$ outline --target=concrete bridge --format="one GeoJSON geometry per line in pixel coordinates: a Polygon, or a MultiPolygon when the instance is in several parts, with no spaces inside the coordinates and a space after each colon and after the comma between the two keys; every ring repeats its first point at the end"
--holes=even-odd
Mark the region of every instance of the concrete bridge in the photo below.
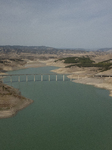
{"type": "MultiPolygon", "coordinates": [[[[72,79],[67,78],[67,75],[73,75],[71,74],[55,74],[51,73],[53,74],[14,74],[0,75],[0,78],[2,78],[2,81],[6,83],[9,82],[27,82],[34,81],[32,82],[41,81],[70,81],[74,80],[72,79]]],[[[112,75],[102,75],[104,74],[100,75],[95,74],[97,75],[87,74],[84,76],[93,77],[102,77],[100,78],[105,77],[112,77],[112,75]]],[[[83,78],[78,74],[76,75],[78,80],[81,78],[83,78]]]]}
{"type": "Polygon", "coordinates": [[[68,81],[72,80],[68,78],[67,77],[68,74],[64,75],[66,74],[61,75],[63,74],[8,74],[6,75],[0,75],[0,77],[1,77],[3,82],[7,83],[8,82],[12,82],[10,83],[15,82],[27,82],[34,81],[32,82],[41,81],[68,81]]]}

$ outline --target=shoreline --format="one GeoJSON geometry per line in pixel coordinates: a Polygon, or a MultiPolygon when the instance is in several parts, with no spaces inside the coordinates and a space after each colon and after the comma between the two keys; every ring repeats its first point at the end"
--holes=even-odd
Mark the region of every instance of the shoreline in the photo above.
{"type": "Polygon", "coordinates": [[[33,103],[33,100],[27,98],[21,95],[20,91],[17,89],[11,86],[9,86],[3,83],[1,83],[0,86],[0,119],[4,118],[8,118],[16,115],[18,111],[19,111],[24,108],[25,108],[32,103],[33,103]]]}
{"type": "MultiPolygon", "coordinates": [[[[66,76],[71,79],[75,79],[71,81],[73,82],[87,85],[91,85],[98,88],[102,88],[107,90],[111,93],[108,95],[112,97],[112,79],[108,77],[104,77],[100,78],[94,77],[90,78],[92,77],[87,77],[85,76],[84,78],[83,74],[81,78],[80,75],[78,79],[78,73],[74,76],[70,75],[66,76]]],[[[68,70],[61,71],[64,69],[62,68],[61,70],[59,67],[60,71],[59,70],[55,71],[57,70],[53,70],[51,71],[56,73],[63,74],[61,73],[65,74],[70,73],[66,71],[68,70]]]]}
{"type": "Polygon", "coordinates": [[[23,106],[23,103],[19,108],[19,109],[12,108],[8,110],[4,110],[0,112],[0,119],[10,118],[11,117],[15,116],[18,112],[19,111],[25,108],[34,102],[32,101],[34,100],[27,99],[27,100],[26,104],[25,102],[23,106]]]}
{"type": "Polygon", "coordinates": [[[75,82],[75,83],[86,84],[86,85],[91,85],[98,88],[101,88],[109,91],[109,96],[112,97],[112,85],[104,81],[107,80],[107,78],[106,79],[88,78],[87,79],[81,79],[80,81],[79,80],[73,80],[73,82],[75,82]],[[101,80],[102,80],[102,81],[101,80]],[[101,82],[100,81],[101,81],[101,82]],[[100,83],[99,83],[100,82],[100,83]]]}
{"type": "MultiPolygon", "coordinates": [[[[0,84],[0,101],[1,99],[0,106],[0,119],[13,117],[14,116],[18,113],[17,112],[25,108],[34,102],[33,101],[33,100],[27,98],[21,95],[20,91],[17,89],[11,86],[9,86],[5,84],[2,81],[0,84]],[[4,86],[4,90],[3,88],[4,86]]],[[[46,64],[38,61],[30,61],[28,62],[23,66],[14,68],[7,70],[7,72],[10,71],[24,69],[29,68],[33,68],[42,67],[46,66],[46,64]]],[[[7,74],[5,73],[0,73],[3,74],[7,74]]]]}
{"type": "MultiPolygon", "coordinates": [[[[17,70],[29,68],[34,68],[48,66],[52,66],[58,67],[60,68],[56,69],[50,71],[53,72],[60,74],[70,74],[68,73],[72,74],[67,76],[67,77],[75,80],[72,81],[78,83],[83,84],[90,85],[94,86],[98,88],[103,88],[110,91],[109,97],[110,95],[112,98],[112,79],[108,77],[107,79],[107,77],[103,78],[91,77],[93,78],[86,76],[85,78],[84,73],[84,71],[75,70],[77,71],[75,71],[71,69],[71,70],[67,68],[65,68],[65,64],[61,63],[62,64],[58,63],[54,63],[54,59],[50,60],[41,61],[37,60],[39,61],[31,61],[27,62],[24,66],[16,68],[16,71],[17,70]],[[76,76],[80,75],[80,78],[79,78],[76,76]]],[[[7,86],[13,89],[13,91],[15,91],[16,95],[17,96],[19,101],[22,101],[20,100],[24,99],[24,102],[23,102],[19,105],[17,107],[11,108],[7,110],[0,110],[0,119],[5,118],[7,118],[15,116],[19,110],[23,109],[32,103],[33,103],[33,100],[28,99],[24,97],[16,91],[15,90],[15,88],[10,86],[6,85],[7,86]]],[[[16,99],[17,100],[14,96],[13,94],[13,99],[16,99]]],[[[13,69],[11,70],[15,70],[15,68],[13,69]]],[[[6,84],[2,83],[4,85],[6,84]]]]}
{"type": "MultiPolygon", "coordinates": [[[[63,63],[59,63],[49,62],[51,63],[47,63],[47,65],[50,65],[55,66],[60,68],[58,69],[53,70],[51,71],[59,74],[72,74],[67,76],[67,77],[71,79],[75,79],[71,81],[73,81],[73,82],[82,84],[91,85],[98,88],[102,88],[107,90],[111,93],[108,95],[112,97],[112,78],[106,77],[99,78],[97,77],[92,77],[94,76],[94,72],[88,72],[87,68],[80,68],[82,69],[75,67],[75,69],[71,68],[73,69],[65,68],[67,66],[63,63]],[[86,73],[91,73],[91,75],[90,75],[86,73]]],[[[110,71],[109,70],[104,72],[103,73],[103,74],[107,74],[109,72],[112,72],[112,70],[110,71]]],[[[96,74],[100,74],[101,76],[102,72],[98,73],[97,73],[96,71],[96,74]]]]}

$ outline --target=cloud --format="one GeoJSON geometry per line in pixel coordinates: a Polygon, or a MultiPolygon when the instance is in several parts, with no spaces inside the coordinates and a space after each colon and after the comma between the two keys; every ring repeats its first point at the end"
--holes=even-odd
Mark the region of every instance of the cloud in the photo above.
{"type": "Polygon", "coordinates": [[[57,47],[95,47],[110,47],[111,45],[110,39],[112,38],[112,21],[111,17],[112,11],[112,1],[110,0],[72,0],[69,1],[67,0],[21,0],[17,1],[9,0],[1,0],[0,3],[0,44],[10,44],[31,45],[45,45],[57,47]],[[8,38],[12,36],[14,38],[8,38]]]}

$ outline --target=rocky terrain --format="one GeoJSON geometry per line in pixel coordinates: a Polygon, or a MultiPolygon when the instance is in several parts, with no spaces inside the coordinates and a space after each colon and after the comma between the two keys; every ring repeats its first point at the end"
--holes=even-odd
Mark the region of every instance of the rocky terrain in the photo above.
{"type": "Polygon", "coordinates": [[[24,108],[33,102],[33,101],[22,96],[18,89],[16,89],[7,85],[6,85],[1,82],[0,85],[0,118],[5,118],[10,117],[16,114],[16,112],[24,108]]]}
{"type": "MultiPolygon", "coordinates": [[[[82,49],[57,49],[49,47],[39,46],[34,47],[22,46],[0,46],[0,75],[5,74],[7,71],[20,69],[22,68],[35,67],[39,67],[47,65],[50,66],[56,66],[60,68],[52,71],[61,74],[71,74],[67,77],[74,79],[74,82],[85,84],[93,85],[98,87],[108,89],[110,92],[110,96],[112,96],[112,81],[111,77],[98,77],[94,75],[112,75],[112,49],[102,49],[95,51],[90,51],[82,49]]],[[[26,98],[22,96],[18,90],[11,87],[2,83],[2,79],[0,76],[0,118],[5,118],[10,117],[16,114],[16,112],[32,103],[33,101],[26,98]]]]}

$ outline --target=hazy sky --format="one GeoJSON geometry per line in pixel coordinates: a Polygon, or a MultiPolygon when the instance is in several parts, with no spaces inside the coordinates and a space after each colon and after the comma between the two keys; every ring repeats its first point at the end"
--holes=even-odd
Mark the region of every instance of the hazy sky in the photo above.
{"type": "Polygon", "coordinates": [[[17,45],[40,46],[49,46],[59,48],[97,48],[112,47],[112,0],[0,0],[0,45],[17,45]]]}

